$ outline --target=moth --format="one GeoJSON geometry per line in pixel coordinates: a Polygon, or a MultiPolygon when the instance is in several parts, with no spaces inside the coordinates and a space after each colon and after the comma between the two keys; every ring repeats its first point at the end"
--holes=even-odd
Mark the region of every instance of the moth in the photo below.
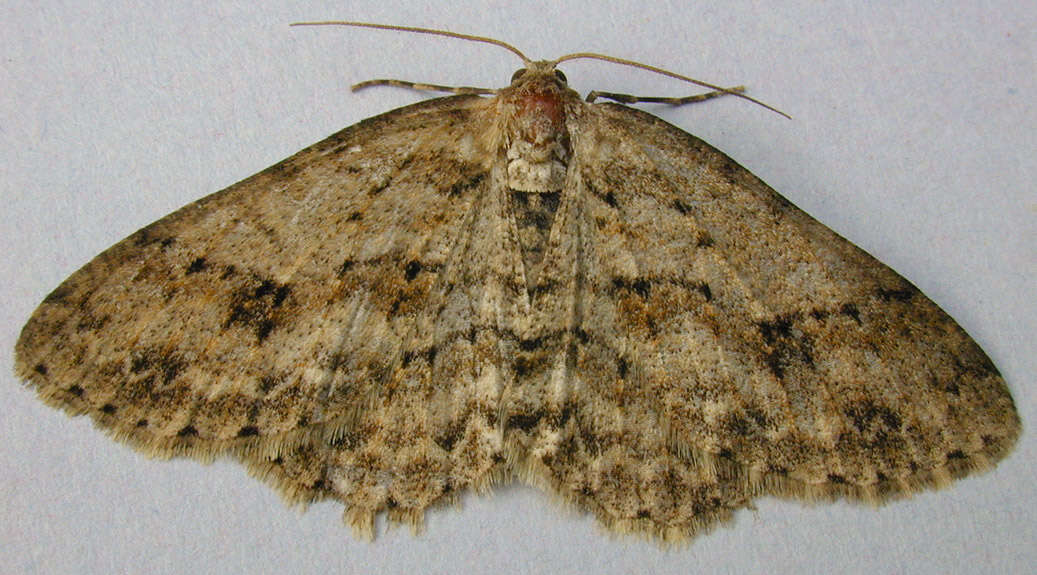
{"type": "MultiPolygon", "coordinates": [[[[140,230],[99,255],[50,293],[25,325],[16,346],[16,371],[46,403],[74,415],[87,415],[111,436],[155,457],[234,458],[296,505],[329,498],[343,502],[345,519],[361,536],[373,536],[375,515],[418,526],[429,507],[518,479],[593,513],[607,528],[677,541],[707,530],[763,496],[884,502],[991,467],[1011,450],[1021,428],[1008,388],[989,358],[956,323],[908,281],[800,210],[722,152],[654,116],[618,103],[588,103],[569,87],[557,64],[589,53],[536,62],[500,41],[426,29],[387,27],[493,43],[515,52],[525,62],[507,87],[428,100],[362,121],[223,191],[207,196],[140,230]]],[[[741,92],[692,81],[717,90],[676,103],[741,92]]],[[[604,95],[629,104],[638,98],[604,95]]]]}

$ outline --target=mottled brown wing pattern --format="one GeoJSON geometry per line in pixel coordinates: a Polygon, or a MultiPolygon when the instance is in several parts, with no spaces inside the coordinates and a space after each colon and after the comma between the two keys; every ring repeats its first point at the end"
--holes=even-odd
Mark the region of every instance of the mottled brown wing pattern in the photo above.
{"type": "Polygon", "coordinates": [[[553,340],[542,335],[536,346],[565,356],[564,369],[525,383],[531,389],[558,390],[523,426],[509,426],[509,441],[523,445],[527,475],[589,509],[614,530],[652,533],[670,541],[708,529],[763,493],[812,499],[843,496],[877,502],[989,467],[1010,449],[1020,429],[1011,398],[993,364],[952,319],[898,274],[799,210],[719,151],[654,117],[626,107],[609,104],[583,109],[571,129],[574,161],[561,202],[573,222],[553,228],[552,238],[567,238],[568,246],[554,245],[544,257],[548,262],[574,262],[558,279],[540,286],[547,300],[576,302],[553,340]]]}
{"type": "Polygon", "coordinates": [[[471,254],[472,245],[487,249],[486,236],[496,234],[501,214],[493,215],[489,156],[470,137],[487,100],[461,96],[416,104],[355,125],[240,183],[197,202],[133,234],[83,267],[46,298],[23,330],[17,346],[17,370],[47,402],[74,414],[87,414],[115,436],[156,455],[189,454],[206,459],[228,450],[282,486],[292,500],[323,496],[334,483],[349,482],[358,524],[389,502],[403,509],[403,480],[439,483],[423,493],[429,497],[486,480],[500,447],[483,440],[487,414],[496,415],[494,399],[474,389],[499,359],[493,336],[502,299],[496,278],[486,278],[486,258],[506,258],[515,251],[499,241],[497,253],[471,254]],[[436,459],[435,472],[416,478],[398,470],[419,459],[436,459]],[[461,477],[451,477],[451,460],[467,460],[461,477]],[[430,382],[450,379],[453,386],[431,389],[430,382]],[[326,476],[332,466],[355,477],[326,476]]]}
{"type": "Polygon", "coordinates": [[[877,502],[986,468],[1006,454],[1020,431],[1009,390],[988,358],[958,325],[905,279],[795,207],[718,150],[648,114],[618,105],[595,107],[597,120],[586,139],[585,159],[604,146],[609,157],[587,162],[580,171],[592,205],[613,209],[614,217],[599,217],[595,245],[605,252],[588,268],[599,268],[598,291],[613,290],[607,297],[590,292],[585,299],[607,311],[597,315],[615,318],[610,328],[617,334],[638,334],[639,347],[618,355],[629,378],[628,392],[667,429],[674,451],[702,461],[745,484],[746,496],[767,493],[808,497],[848,496],[877,502]]]}

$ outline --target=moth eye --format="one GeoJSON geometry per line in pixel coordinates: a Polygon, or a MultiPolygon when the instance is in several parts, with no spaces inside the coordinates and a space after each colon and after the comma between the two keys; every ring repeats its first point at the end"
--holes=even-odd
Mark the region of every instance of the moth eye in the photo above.
{"type": "Polygon", "coordinates": [[[511,78],[511,83],[514,83],[516,81],[525,74],[526,70],[526,69],[523,68],[516,71],[511,78]]]}
{"type": "Polygon", "coordinates": [[[567,83],[567,79],[563,72],[560,72],[562,71],[555,69],[554,73],[557,79],[564,83],[567,83]]]}

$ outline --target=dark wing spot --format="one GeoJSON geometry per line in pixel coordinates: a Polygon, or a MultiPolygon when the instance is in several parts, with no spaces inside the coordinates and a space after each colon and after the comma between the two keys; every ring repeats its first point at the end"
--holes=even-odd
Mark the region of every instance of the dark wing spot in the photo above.
{"type": "Polygon", "coordinates": [[[343,276],[351,270],[355,265],[355,261],[351,259],[347,259],[339,266],[337,270],[337,274],[339,277],[343,276]]]}
{"type": "Polygon", "coordinates": [[[47,303],[57,304],[63,302],[71,293],[71,288],[61,285],[52,291],[44,298],[44,302],[47,303]]]}
{"type": "Polygon", "coordinates": [[[276,377],[268,375],[261,377],[258,386],[259,391],[264,395],[268,393],[277,386],[280,382],[276,377]]]}
{"type": "Polygon", "coordinates": [[[801,318],[797,311],[796,313],[780,315],[771,320],[758,322],[757,326],[765,343],[763,359],[768,368],[778,379],[782,379],[787,368],[798,363],[813,367],[813,343],[809,335],[797,329],[793,329],[793,324],[801,318]]]}
{"type": "Polygon", "coordinates": [[[534,367],[533,363],[526,357],[522,356],[516,358],[514,364],[514,368],[516,376],[523,377],[529,374],[534,367]]]}
{"type": "Polygon", "coordinates": [[[534,351],[539,348],[540,348],[543,343],[543,337],[539,337],[534,339],[523,339],[519,341],[520,350],[528,352],[530,351],[534,351]]]}
{"type": "Polygon", "coordinates": [[[130,372],[136,374],[150,371],[155,374],[161,374],[163,383],[168,384],[175,379],[184,366],[182,359],[177,355],[154,350],[150,348],[134,350],[131,355],[130,372]]]}
{"type": "Polygon", "coordinates": [[[639,278],[632,281],[623,278],[617,277],[612,280],[613,289],[629,291],[635,293],[643,298],[647,298],[650,294],[651,285],[650,281],[644,278],[639,278]]]}
{"type": "Polygon", "coordinates": [[[909,300],[917,293],[917,289],[908,288],[894,289],[888,289],[880,288],[877,293],[881,299],[885,301],[894,301],[905,302],[909,300]]]}
{"type": "Polygon", "coordinates": [[[48,371],[46,366],[43,363],[39,363],[34,366],[33,370],[37,373],[41,375],[47,375],[48,371]]]}
{"type": "Polygon", "coordinates": [[[198,257],[191,262],[187,268],[185,275],[189,275],[203,271],[207,266],[206,259],[203,257],[198,257]]]}
{"type": "Polygon", "coordinates": [[[244,286],[233,295],[229,316],[224,323],[224,327],[228,328],[235,325],[240,325],[252,328],[257,338],[261,342],[266,339],[282,318],[286,317],[280,309],[289,296],[292,289],[289,284],[280,284],[272,280],[255,277],[253,287],[244,286]]]}
{"type": "Polygon", "coordinates": [[[115,413],[117,409],[114,405],[110,403],[105,403],[100,409],[100,411],[106,414],[110,415],[115,413]]]}
{"type": "Polygon", "coordinates": [[[275,322],[271,319],[267,318],[262,320],[257,326],[255,332],[257,337],[260,342],[264,341],[269,335],[275,327],[275,322]]]}
{"type": "Polygon", "coordinates": [[[713,295],[710,286],[704,281],[695,284],[695,288],[701,293],[707,302],[712,301],[713,295]]]}
{"type": "Polygon", "coordinates": [[[459,196],[465,192],[481,183],[486,174],[482,173],[479,173],[466,180],[458,182],[452,185],[449,190],[448,195],[452,197],[456,197],[459,196]]]}
{"type": "Polygon", "coordinates": [[[732,413],[725,419],[725,428],[733,434],[740,436],[745,436],[749,435],[751,428],[750,421],[738,413],[732,413]]]}
{"type": "Polygon", "coordinates": [[[280,285],[277,289],[274,294],[273,302],[272,303],[273,307],[277,307],[281,306],[289,294],[291,290],[290,286],[286,285],[280,285]]]}
{"type": "Polygon", "coordinates": [[[533,414],[517,414],[509,416],[505,424],[506,429],[519,429],[523,431],[528,432],[536,426],[540,421],[543,415],[542,413],[538,412],[533,414]]]}
{"type": "Polygon", "coordinates": [[[261,298],[272,293],[276,289],[276,285],[272,280],[268,279],[264,279],[259,286],[255,288],[254,297],[257,298],[261,298]]]}
{"type": "Polygon", "coordinates": [[[859,311],[856,305],[852,303],[847,303],[842,305],[840,309],[840,313],[849,317],[855,320],[859,325],[861,324],[860,315],[859,311]]]}
{"type": "Polygon", "coordinates": [[[258,427],[254,426],[243,426],[239,431],[237,435],[239,437],[248,437],[255,436],[259,435],[259,431],[258,427]]]}
{"type": "Polygon", "coordinates": [[[435,437],[435,442],[445,451],[452,451],[458,440],[460,440],[463,434],[463,429],[457,424],[449,426],[440,434],[435,437]]]}
{"type": "Polygon", "coordinates": [[[758,323],[758,327],[764,339],[767,343],[773,343],[779,338],[788,338],[791,334],[792,316],[786,315],[781,315],[770,321],[762,321],[758,323]]]}
{"type": "Polygon", "coordinates": [[[413,281],[422,270],[422,266],[420,262],[413,260],[406,265],[405,270],[405,278],[408,282],[413,281]]]}
{"type": "Polygon", "coordinates": [[[198,432],[196,428],[189,424],[184,427],[177,432],[177,437],[193,437],[198,436],[198,432]]]}
{"type": "Polygon", "coordinates": [[[874,426],[882,426],[889,430],[899,431],[902,422],[900,417],[893,411],[887,407],[876,404],[869,400],[865,400],[851,406],[844,412],[852,421],[857,430],[861,432],[865,432],[874,426]]]}

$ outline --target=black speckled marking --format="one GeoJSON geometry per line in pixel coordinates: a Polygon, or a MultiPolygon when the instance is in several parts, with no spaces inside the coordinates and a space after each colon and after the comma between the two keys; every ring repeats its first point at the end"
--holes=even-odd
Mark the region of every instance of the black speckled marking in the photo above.
{"type": "Polygon", "coordinates": [[[884,301],[891,301],[906,302],[913,298],[918,292],[917,290],[912,287],[906,287],[902,288],[890,289],[880,288],[878,291],[878,296],[884,301]]]}
{"type": "Polygon", "coordinates": [[[648,279],[642,278],[631,280],[624,278],[617,277],[612,279],[612,288],[615,290],[622,290],[635,293],[642,298],[648,298],[651,290],[651,283],[648,279]]]}
{"type": "Polygon", "coordinates": [[[875,404],[872,400],[864,400],[847,408],[845,413],[851,420],[858,431],[863,432],[874,426],[879,426],[889,430],[899,431],[902,423],[899,415],[887,407],[875,404]]]}
{"type": "Polygon", "coordinates": [[[354,267],[356,263],[353,259],[346,259],[337,269],[337,274],[340,278],[345,275],[351,271],[354,267]]]}
{"type": "Polygon", "coordinates": [[[538,350],[543,344],[544,342],[544,337],[539,337],[532,339],[523,339],[519,340],[519,349],[526,352],[538,350]]]}
{"type": "Polygon", "coordinates": [[[198,257],[191,262],[188,266],[185,272],[185,275],[191,275],[202,271],[206,269],[207,265],[206,258],[202,257],[198,257]]]}
{"type": "Polygon", "coordinates": [[[233,296],[228,317],[224,323],[224,328],[229,328],[235,325],[250,327],[260,342],[264,341],[278,325],[281,318],[281,307],[288,298],[292,289],[289,284],[281,284],[269,279],[264,279],[256,277],[252,283],[239,289],[233,296]]]}
{"type": "Polygon", "coordinates": [[[505,425],[506,429],[518,429],[525,432],[528,432],[538,425],[543,416],[543,413],[538,411],[532,414],[513,414],[508,417],[505,425]]]}
{"type": "Polygon", "coordinates": [[[712,291],[708,283],[702,281],[695,284],[695,289],[701,293],[707,302],[712,301],[713,297],[712,291]]]}
{"type": "Polygon", "coordinates": [[[861,325],[860,313],[856,305],[852,303],[844,303],[840,309],[840,313],[849,317],[853,319],[859,325],[861,325]]]}
{"type": "Polygon", "coordinates": [[[48,294],[44,299],[44,303],[53,304],[59,304],[64,303],[67,298],[71,295],[71,288],[63,284],[62,284],[48,294]]]}
{"type": "Polygon", "coordinates": [[[459,197],[465,194],[471,189],[476,187],[485,179],[486,175],[485,173],[478,173],[464,180],[457,182],[450,187],[447,195],[451,197],[459,197]]]}
{"type": "Polygon", "coordinates": [[[629,369],[629,365],[627,360],[623,357],[619,357],[617,360],[617,372],[620,378],[625,380],[627,377],[629,369]]]}
{"type": "Polygon", "coordinates": [[[130,372],[134,374],[140,374],[148,372],[161,376],[163,385],[167,385],[174,380],[185,366],[184,361],[177,355],[152,349],[140,349],[131,353],[130,372]]]}
{"type": "Polygon", "coordinates": [[[779,379],[783,378],[788,368],[797,363],[813,368],[814,364],[814,351],[813,344],[809,336],[797,329],[793,329],[794,324],[802,317],[797,313],[776,316],[773,320],[758,322],[757,326],[766,345],[764,357],[765,363],[774,376],[779,379]]]}
{"type": "Polygon", "coordinates": [[[442,432],[433,439],[442,449],[448,452],[452,451],[457,442],[463,437],[464,429],[462,422],[454,422],[450,425],[445,427],[442,432]]]}
{"type": "Polygon", "coordinates": [[[413,261],[408,262],[404,269],[405,275],[405,279],[409,282],[414,280],[422,270],[422,264],[415,260],[411,260],[413,261]]]}

